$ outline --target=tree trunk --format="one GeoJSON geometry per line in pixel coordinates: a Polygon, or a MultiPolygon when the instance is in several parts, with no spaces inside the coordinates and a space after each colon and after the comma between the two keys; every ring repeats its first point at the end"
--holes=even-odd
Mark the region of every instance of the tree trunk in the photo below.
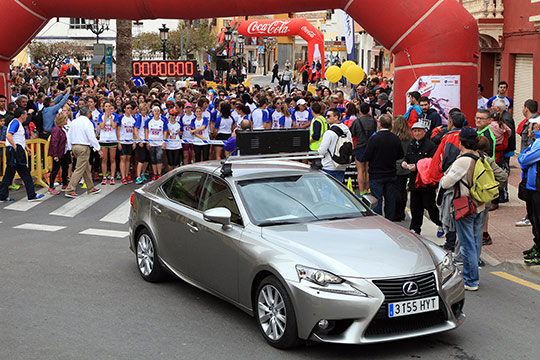
{"type": "Polygon", "coordinates": [[[116,73],[118,85],[123,88],[124,82],[131,79],[132,46],[132,20],[117,20],[116,23],[117,30],[116,45],[116,73]]]}

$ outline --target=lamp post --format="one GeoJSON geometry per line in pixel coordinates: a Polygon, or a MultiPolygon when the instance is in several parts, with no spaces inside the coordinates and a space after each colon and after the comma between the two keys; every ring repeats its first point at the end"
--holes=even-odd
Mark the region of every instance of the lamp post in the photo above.
{"type": "Polygon", "coordinates": [[[237,74],[239,81],[238,79],[239,84],[243,82],[243,72],[242,74],[243,64],[244,49],[245,41],[245,37],[239,34],[238,38],[239,54],[238,56],[239,60],[237,74]]]}
{"type": "Polygon", "coordinates": [[[99,35],[108,30],[109,30],[110,21],[109,19],[105,19],[100,21],[99,19],[86,19],[85,21],[87,30],[89,30],[96,35],[96,43],[100,44],[99,43],[99,35]]]}
{"type": "Polygon", "coordinates": [[[264,76],[268,75],[267,74],[267,49],[268,39],[269,38],[265,37],[263,39],[264,50],[263,54],[264,64],[264,76]]]}
{"type": "Polygon", "coordinates": [[[162,24],[162,26],[163,27],[159,28],[160,34],[160,38],[162,42],[163,60],[166,60],[166,50],[168,38],[168,33],[170,29],[165,25],[167,24],[162,24]]]}
{"type": "MultiPolygon", "coordinates": [[[[226,45],[226,49],[227,61],[230,57],[230,43],[232,39],[232,34],[231,27],[227,26],[225,31],[224,38],[226,45]]],[[[227,62],[226,83],[226,87],[228,91],[230,88],[229,73],[230,75],[230,62],[227,62]]]]}

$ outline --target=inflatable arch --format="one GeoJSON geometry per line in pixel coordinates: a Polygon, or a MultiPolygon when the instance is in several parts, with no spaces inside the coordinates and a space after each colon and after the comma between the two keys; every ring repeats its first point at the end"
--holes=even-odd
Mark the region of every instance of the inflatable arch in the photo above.
{"type": "MultiPolygon", "coordinates": [[[[250,37],[260,37],[293,36],[297,35],[303,38],[308,43],[308,63],[311,64],[314,62],[321,61],[323,73],[324,73],[324,36],[321,31],[312,25],[309,21],[304,18],[294,18],[290,19],[258,19],[239,21],[236,22],[239,26],[237,31],[242,35],[250,37]]],[[[289,59],[292,61],[295,59],[289,59]]]]}
{"type": "Polygon", "coordinates": [[[193,19],[232,16],[244,16],[322,10],[333,8],[343,9],[377,40],[395,54],[395,85],[394,108],[396,113],[404,113],[406,109],[406,92],[420,75],[461,75],[461,107],[471,121],[476,109],[478,46],[478,29],[475,19],[455,0],[294,0],[238,0],[232,1],[214,0],[196,1],[174,0],[93,0],[90,6],[87,2],[68,0],[3,0],[0,22],[0,93],[9,94],[9,61],[23,49],[52,17],[67,17],[141,19],[166,18],[193,19]],[[384,6],[384,16],[371,16],[369,8],[380,8],[384,6]]]}

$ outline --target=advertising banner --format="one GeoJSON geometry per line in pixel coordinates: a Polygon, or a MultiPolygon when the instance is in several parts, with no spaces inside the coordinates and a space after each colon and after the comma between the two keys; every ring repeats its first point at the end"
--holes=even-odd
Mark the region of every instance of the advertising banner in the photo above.
{"type": "MultiPolygon", "coordinates": [[[[431,101],[431,107],[437,111],[441,117],[443,125],[447,125],[450,110],[454,108],[460,108],[460,84],[461,82],[460,75],[446,75],[444,76],[431,75],[427,76],[421,76],[416,81],[409,89],[407,93],[417,91],[423,96],[427,96],[431,101]]],[[[409,100],[407,95],[407,107],[410,106],[409,100]]]]}

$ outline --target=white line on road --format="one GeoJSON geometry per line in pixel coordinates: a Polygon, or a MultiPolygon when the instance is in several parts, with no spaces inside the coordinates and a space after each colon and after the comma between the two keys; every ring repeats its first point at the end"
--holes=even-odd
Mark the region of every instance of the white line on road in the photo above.
{"type": "Polygon", "coordinates": [[[79,232],[79,234],[88,235],[100,236],[113,237],[121,238],[125,237],[129,235],[129,232],[123,231],[108,230],[102,229],[101,229],[90,228],[83,231],[79,232]]]}
{"type": "Polygon", "coordinates": [[[67,203],[56,210],[50,213],[52,215],[68,217],[74,217],[94,204],[121,186],[112,186],[108,185],[106,186],[101,186],[101,191],[97,194],[89,194],[91,195],[85,193],[79,197],[68,201],[67,203]]]}
{"type": "Polygon", "coordinates": [[[66,228],[66,226],[62,226],[46,225],[40,224],[26,223],[13,227],[16,229],[32,230],[53,232],[61,230],[65,228],[66,228]]]}
{"type": "Polygon", "coordinates": [[[121,204],[99,220],[105,222],[121,224],[124,224],[128,222],[129,215],[130,211],[130,202],[131,201],[127,200],[121,204]]]}
{"type": "MultiPolygon", "coordinates": [[[[5,207],[5,209],[9,210],[20,211],[24,212],[29,210],[46,200],[52,197],[50,196],[45,196],[42,200],[38,201],[30,201],[25,197],[5,207]]],[[[41,194],[45,195],[49,192],[47,188],[40,190],[36,192],[39,196],[41,194]]]]}

